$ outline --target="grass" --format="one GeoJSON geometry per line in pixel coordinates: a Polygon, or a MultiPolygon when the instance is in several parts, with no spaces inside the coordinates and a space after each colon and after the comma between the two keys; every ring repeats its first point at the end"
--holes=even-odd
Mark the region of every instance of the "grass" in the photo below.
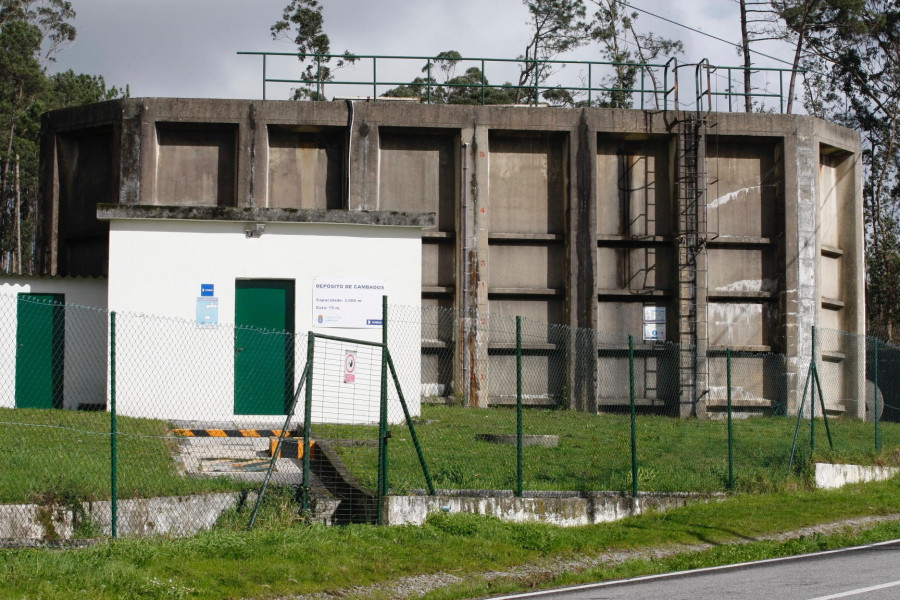
{"type": "MultiPolygon", "coordinates": [[[[108,413],[0,408],[0,503],[53,502],[106,499],[110,495],[109,420],[108,413]]],[[[559,444],[556,448],[524,447],[524,488],[528,490],[631,490],[630,423],[629,415],[592,415],[573,411],[525,410],[524,433],[559,435],[559,444]]],[[[516,447],[480,441],[476,433],[516,433],[515,410],[504,409],[479,410],[425,404],[415,426],[435,485],[439,489],[516,489],[516,447]]],[[[723,491],[727,484],[727,431],[723,421],[684,420],[642,415],[637,418],[638,480],[640,491],[723,491]]],[[[166,421],[118,417],[118,485],[121,498],[173,495],[246,488],[248,484],[225,478],[184,478],[172,457],[171,439],[166,421]]],[[[796,422],[795,418],[772,417],[737,421],[734,426],[735,472],[738,491],[758,492],[809,487],[809,423],[801,423],[797,469],[787,469],[796,422]]],[[[891,465],[900,463],[900,424],[882,423],[883,452],[874,453],[873,424],[847,419],[830,420],[835,451],[829,450],[823,422],[817,421],[815,460],[891,465]]],[[[389,445],[391,490],[396,493],[425,486],[425,481],[406,425],[393,425],[389,445]]],[[[376,487],[377,446],[334,445],[361,484],[376,487]]],[[[314,425],[314,435],[321,438],[377,439],[376,426],[314,425]]]]}
{"type": "MultiPolygon", "coordinates": [[[[73,501],[109,499],[110,495],[110,452],[109,417],[107,413],[58,410],[17,409],[0,409],[0,503],[19,503],[28,502],[68,504],[73,501]]],[[[118,417],[117,462],[119,498],[162,496],[240,489],[247,486],[235,480],[221,478],[187,478],[180,475],[172,455],[166,421],[118,417]]]]}
{"type": "MultiPolygon", "coordinates": [[[[847,419],[829,420],[835,450],[830,450],[823,421],[816,421],[816,451],[810,453],[809,422],[801,422],[795,470],[788,467],[797,418],[773,417],[735,421],[734,438],[736,490],[757,492],[808,487],[810,460],[867,464],[897,464],[900,457],[900,424],[882,423],[883,452],[875,454],[873,424],[847,419]]],[[[558,435],[557,448],[524,447],[524,488],[528,490],[631,490],[631,453],[630,416],[609,414],[593,415],[571,411],[527,410],[524,414],[524,433],[558,435]]],[[[443,489],[516,489],[516,447],[477,440],[477,433],[516,434],[516,413],[509,409],[474,410],[440,405],[425,405],[415,426],[436,488],[443,489]]],[[[725,421],[684,420],[642,415],[637,418],[638,478],[640,491],[722,491],[728,488],[728,441],[725,421]]],[[[391,489],[396,492],[426,486],[409,432],[404,425],[394,425],[389,443],[391,489]]],[[[336,445],[335,449],[364,486],[376,486],[377,447],[336,445]]],[[[316,425],[314,435],[327,438],[377,439],[376,427],[316,425]]]]}
{"type": "Polygon", "coordinates": [[[204,599],[245,597],[262,599],[370,585],[411,575],[446,572],[465,578],[466,583],[430,593],[427,598],[451,600],[523,588],[639,575],[674,569],[702,567],[900,537],[900,524],[892,521],[859,534],[843,531],[833,536],[816,536],[784,543],[769,542],[737,543],[752,538],[846,518],[900,513],[900,481],[894,480],[831,491],[806,491],[734,496],[728,500],[635,517],[615,523],[572,528],[503,522],[496,519],[462,514],[434,514],[423,527],[382,527],[359,525],[330,528],[296,523],[289,492],[274,493],[261,514],[260,527],[250,534],[243,530],[244,519],[232,514],[216,529],[188,539],[119,540],[80,550],[0,550],[0,600],[25,597],[44,600],[189,598],[204,599]],[[482,572],[555,557],[595,556],[605,552],[698,543],[717,545],[709,550],[686,553],[660,560],[633,560],[623,564],[575,574],[526,580],[480,578],[482,572]]]}

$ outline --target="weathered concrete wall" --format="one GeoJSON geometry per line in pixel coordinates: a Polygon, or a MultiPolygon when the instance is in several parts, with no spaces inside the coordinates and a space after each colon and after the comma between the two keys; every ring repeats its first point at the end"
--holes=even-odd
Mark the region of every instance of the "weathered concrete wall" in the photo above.
{"type": "Polygon", "coordinates": [[[578,526],[616,521],[648,511],[663,511],[692,503],[713,501],[717,497],[713,495],[645,493],[635,498],[616,492],[577,493],[538,493],[520,498],[509,495],[466,495],[462,494],[427,496],[386,496],[384,503],[384,523],[392,525],[412,524],[417,525],[424,524],[428,514],[434,512],[468,513],[495,517],[511,522],[541,522],[564,526],[578,526]]]}
{"type": "MultiPolygon", "coordinates": [[[[679,253],[686,233],[679,229],[684,184],[679,178],[679,121],[674,113],[620,110],[397,104],[373,102],[274,102],[165,99],[131,99],[51,113],[45,120],[44,146],[62,154],[83,131],[103,132],[114,165],[105,176],[98,170],[84,189],[111,190],[121,204],[163,204],[166,197],[198,204],[234,204],[239,207],[311,207],[350,210],[418,210],[437,213],[437,224],[423,235],[421,295],[425,307],[456,307],[467,319],[428,335],[422,362],[425,394],[463,395],[473,407],[505,401],[510,392],[496,383],[509,376],[509,334],[491,331],[483,318],[500,313],[636,337],[643,374],[639,401],[677,413],[685,360],[653,342],[642,344],[645,308],[665,309],[665,338],[682,341],[690,324],[679,282],[686,271],[679,253]],[[233,164],[225,162],[233,143],[233,164]]],[[[862,333],[864,321],[860,147],[856,133],[806,116],[725,113],[708,115],[699,188],[705,197],[697,279],[698,332],[705,370],[696,393],[715,411],[723,401],[725,347],[741,353],[747,411],[763,411],[784,405],[796,412],[812,350],[813,325],[862,333]],[[786,356],[787,377],[775,374],[773,354],[786,356]]],[[[545,334],[529,340],[530,396],[582,408],[617,405],[627,396],[621,384],[625,342],[578,342],[545,334]],[[573,364],[555,357],[570,355],[590,374],[576,377],[573,364]]],[[[77,261],[102,274],[105,264],[64,234],[60,206],[77,201],[67,190],[80,188],[78,170],[54,158],[45,172],[43,261],[47,272],[68,272],[77,261]]],[[[842,349],[820,346],[830,362],[825,369],[842,393],[828,401],[833,411],[861,415],[861,347],[856,343],[842,349]]]]}
{"type": "Polygon", "coordinates": [[[892,467],[866,466],[847,464],[815,463],[815,486],[820,489],[836,489],[848,484],[888,480],[900,473],[900,469],[892,467]]]}
{"type": "MultiPolygon", "coordinates": [[[[162,535],[182,537],[189,536],[213,527],[223,512],[236,507],[242,503],[255,501],[255,493],[251,493],[249,498],[243,493],[213,493],[200,495],[118,500],[117,509],[117,533],[121,536],[145,536],[162,535]]],[[[0,505],[0,539],[21,542],[31,540],[55,541],[73,539],[77,533],[76,529],[83,520],[89,521],[87,527],[104,536],[111,536],[111,503],[106,501],[80,503],[77,507],[54,505],[0,505]]]]}

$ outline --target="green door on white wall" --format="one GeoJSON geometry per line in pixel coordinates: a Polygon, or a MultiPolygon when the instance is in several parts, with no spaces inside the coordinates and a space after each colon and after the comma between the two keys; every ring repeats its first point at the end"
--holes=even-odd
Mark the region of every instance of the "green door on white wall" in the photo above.
{"type": "Polygon", "coordinates": [[[17,299],[16,364],[15,403],[17,408],[63,408],[63,402],[65,317],[64,294],[19,293],[17,299]]]}
{"type": "Polygon", "coordinates": [[[293,394],[294,366],[294,280],[235,280],[235,327],[234,343],[235,362],[234,413],[240,415],[280,415],[285,414],[293,394]]]}

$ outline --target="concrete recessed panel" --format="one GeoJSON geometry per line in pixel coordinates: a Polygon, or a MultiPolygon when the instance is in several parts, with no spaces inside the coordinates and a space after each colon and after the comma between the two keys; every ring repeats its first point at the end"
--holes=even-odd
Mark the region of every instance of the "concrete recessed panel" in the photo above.
{"type": "Polygon", "coordinates": [[[843,258],[838,258],[822,256],[819,261],[819,272],[818,272],[821,295],[827,298],[843,300],[845,292],[843,285],[842,268],[843,258]]]}
{"type": "Polygon", "coordinates": [[[770,250],[763,248],[734,249],[713,248],[708,250],[708,285],[710,294],[736,292],[773,292],[777,290],[777,274],[770,256],[770,250]]]}
{"type": "MultiPolygon", "coordinates": [[[[561,402],[567,374],[565,366],[564,353],[561,349],[544,353],[530,352],[523,356],[522,369],[522,392],[526,403],[555,404],[561,402]]],[[[489,358],[489,367],[491,375],[489,382],[489,393],[493,401],[514,403],[516,399],[516,353],[505,352],[500,354],[492,353],[489,358]]]]}
{"type": "Polygon", "coordinates": [[[564,254],[564,249],[561,244],[523,245],[502,244],[489,246],[489,287],[512,288],[562,288],[566,277],[564,254]]]}
{"type": "Polygon", "coordinates": [[[383,210],[395,210],[425,212],[437,213],[437,229],[441,231],[455,231],[458,182],[458,175],[454,135],[387,130],[380,132],[379,189],[379,208],[383,210]]]}
{"type": "Polygon", "coordinates": [[[96,203],[101,202],[115,203],[117,198],[113,167],[113,134],[110,130],[99,129],[57,136],[57,161],[59,172],[59,196],[58,247],[59,273],[74,276],[92,276],[105,275],[108,252],[107,241],[109,225],[96,219],[96,203]]]}
{"type": "Polygon", "coordinates": [[[430,240],[422,245],[422,286],[437,286],[452,287],[455,283],[455,264],[456,252],[454,240],[441,240],[437,243],[430,240]]]}
{"type": "Polygon", "coordinates": [[[237,125],[229,124],[201,124],[157,123],[158,155],[156,185],[156,204],[164,205],[219,206],[235,206],[236,172],[237,157],[236,150],[237,125]]]}
{"type": "Polygon", "coordinates": [[[757,346],[767,344],[764,333],[766,329],[764,305],[760,303],[738,302],[713,302],[708,305],[709,324],[708,322],[709,345],[726,347],[757,346]]]}
{"type": "Polygon", "coordinates": [[[535,134],[518,136],[490,134],[490,231],[508,233],[563,233],[566,210],[566,198],[568,186],[566,174],[567,162],[564,136],[535,134]]]}
{"type": "Polygon", "coordinates": [[[600,301],[598,305],[598,321],[597,330],[603,332],[629,334],[634,335],[636,339],[641,339],[643,331],[643,303],[638,301],[600,301]]]}
{"type": "Polygon", "coordinates": [[[715,140],[707,148],[707,163],[709,182],[707,197],[708,219],[707,227],[711,235],[732,236],[772,237],[780,231],[778,216],[782,211],[777,202],[780,184],[775,161],[775,150],[772,144],[752,143],[715,140]]]}
{"type": "Polygon", "coordinates": [[[302,208],[341,209],[342,204],[344,149],[343,131],[297,132],[270,125],[268,129],[268,206],[278,208],[302,208]]]}
{"type": "Polygon", "coordinates": [[[667,235],[672,232],[672,222],[668,142],[643,141],[637,142],[600,137],[598,141],[597,170],[597,233],[604,235],[628,235],[633,237],[667,235]]]}

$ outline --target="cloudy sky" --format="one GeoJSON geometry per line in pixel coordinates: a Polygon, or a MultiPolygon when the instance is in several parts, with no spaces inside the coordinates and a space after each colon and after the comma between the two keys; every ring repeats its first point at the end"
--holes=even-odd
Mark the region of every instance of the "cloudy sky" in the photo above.
{"type": "MultiPolygon", "coordinates": [[[[262,61],[259,57],[237,56],[236,51],[291,52],[291,43],[272,40],[268,28],[278,19],[287,0],[155,0],[146,3],[135,0],[73,0],[78,34],[75,44],[61,52],[51,70],[66,70],[103,75],[109,85],[130,86],[132,96],[239,98],[261,98],[262,61]]],[[[514,58],[522,53],[528,36],[527,11],[520,0],[323,0],[326,32],[331,36],[333,53],[347,49],[360,54],[429,56],[453,48],[467,57],[514,58]]],[[[725,39],[739,41],[738,5],[732,0],[631,0],[632,5],[725,39]]],[[[683,40],[685,46],[684,63],[708,57],[716,64],[737,65],[741,61],[731,46],[641,13],[637,29],[683,40]]],[[[292,60],[271,65],[269,75],[289,77],[292,60]]],[[[287,98],[288,87],[269,86],[267,96],[271,99],[287,98]]],[[[595,49],[584,48],[573,59],[600,60],[595,49]]],[[[421,60],[406,72],[394,75],[404,82],[416,76],[421,60]]],[[[787,58],[789,49],[782,44],[764,50],[787,58]]],[[[492,83],[511,79],[508,73],[487,73],[492,83]]],[[[390,66],[379,64],[379,76],[394,76],[390,66]]],[[[758,65],[773,66],[772,61],[758,56],[758,65]]],[[[365,69],[371,74],[371,62],[365,69]]]]}

